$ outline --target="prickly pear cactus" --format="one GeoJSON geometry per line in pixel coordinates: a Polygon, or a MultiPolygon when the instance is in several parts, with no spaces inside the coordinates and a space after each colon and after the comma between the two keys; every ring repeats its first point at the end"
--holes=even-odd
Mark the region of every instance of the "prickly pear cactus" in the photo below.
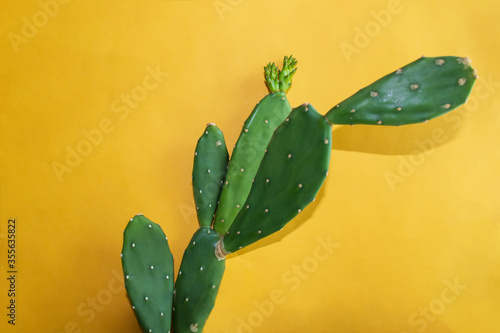
{"type": "Polygon", "coordinates": [[[258,103],[245,123],[230,160],[222,132],[213,124],[209,124],[197,143],[193,168],[193,191],[200,227],[193,236],[183,256],[174,289],[173,280],[173,261],[165,235],[159,226],[140,215],[134,216],[125,229],[122,258],[126,289],[138,320],[144,332],[173,333],[202,332],[214,305],[225,268],[225,256],[280,230],[314,200],[327,175],[331,149],[331,124],[401,125],[424,122],[448,112],[464,103],[469,95],[477,76],[468,58],[451,57],[421,58],[381,78],[334,107],[324,117],[309,104],[304,104],[292,110],[286,98],[298,62],[292,57],[285,57],[281,71],[274,63],[265,67],[265,79],[270,93],[258,103]]]}
{"type": "Polygon", "coordinates": [[[151,221],[142,215],[137,215],[129,221],[124,233],[122,255],[122,265],[125,278],[125,285],[129,299],[137,319],[144,332],[169,332],[171,327],[174,281],[174,273],[173,258],[169,248],[168,241],[160,226],[151,221]]]}
{"type": "Polygon", "coordinates": [[[426,122],[448,112],[465,103],[477,77],[476,71],[471,67],[470,59],[466,58],[448,56],[446,57],[423,57],[385,76],[359,91],[330,110],[326,116],[332,124],[402,125],[426,122]]]}
{"type": "Polygon", "coordinates": [[[199,139],[196,147],[192,174],[193,190],[198,219],[200,226],[211,226],[219,198],[222,188],[222,184],[226,174],[229,156],[223,134],[221,130],[213,123],[208,124],[203,134],[199,139]]]}
{"type": "Polygon", "coordinates": [[[223,240],[224,252],[234,252],[281,229],[288,222],[301,212],[315,197],[326,177],[328,170],[331,147],[331,136],[332,130],[330,125],[324,116],[319,114],[310,104],[305,104],[294,109],[289,116],[277,129],[268,147],[256,176],[250,193],[246,202],[223,240]]]}
{"type": "Polygon", "coordinates": [[[265,77],[270,93],[259,102],[245,122],[232,154],[214,222],[214,229],[222,235],[226,233],[238,213],[242,208],[250,191],[253,179],[258,169],[266,148],[276,128],[284,121],[291,111],[290,105],[286,97],[286,92],[291,88],[292,78],[296,71],[297,61],[292,57],[284,57],[282,70],[278,69],[274,63],[265,66],[265,77]]]}
{"type": "Polygon", "coordinates": [[[185,251],[175,285],[174,312],[174,332],[179,333],[183,333],[202,332],[205,323],[214,306],[216,298],[225,268],[225,259],[215,256],[216,245],[220,238],[219,234],[209,227],[200,227],[195,233],[185,251]]]}

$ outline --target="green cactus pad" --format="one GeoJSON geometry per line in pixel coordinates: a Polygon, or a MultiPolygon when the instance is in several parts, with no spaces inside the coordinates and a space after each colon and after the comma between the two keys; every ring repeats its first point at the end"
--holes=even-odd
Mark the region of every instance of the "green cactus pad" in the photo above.
{"type": "Polygon", "coordinates": [[[444,57],[423,57],[385,76],[359,91],[330,110],[326,116],[331,124],[360,124],[383,125],[401,125],[425,122],[448,112],[465,103],[477,77],[476,72],[472,67],[468,58],[446,56],[444,57]]]}
{"type": "Polygon", "coordinates": [[[268,147],[259,169],[255,177],[251,191],[241,211],[223,239],[223,251],[227,253],[234,252],[263,238],[281,229],[307,206],[315,197],[326,177],[328,170],[331,147],[331,127],[325,117],[321,115],[308,103],[294,109],[286,120],[277,129],[268,147]]]}
{"type": "Polygon", "coordinates": [[[223,275],[225,267],[225,259],[216,257],[215,253],[216,245],[220,238],[219,234],[209,227],[200,227],[195,233],[184,253],[175,286],[174,308],[173,317],[175,333],[183,333],[202,332],[204,326],[214,306],[216,298],[223,275]]]}
{"type": "Polygon", "coordinates": [[[223,183],[226,174],[229,157],[226,145],[222,131],[214,124],[208,124],[203,134],[199,139],[196,147],[192,175],[194,197],[200,226],[211,226],[213,220],[223,183]]]}
{"type": "Polygon", "coordinates": [[[279,91],[265,96],[256,106],[244,125],[231,157],[219,204],[214,221],[214,229],[222,235],[226,233],[234,219],[243,205],[250,191],[251,185],[264,154],[266,148],[275,130],[285,119],[289,115],[291,108],[284,92],[279,91]]]}
{"type": "Polygon", "coordinates": [[[174,283],[174,273],[173,258],[165,235],[160,226],[141,215],[136,215],[128,224],[124,233],[122,255],[122,265],[125,278],[125,285],[129,299],[138,321],[144,332],[158,332],[165,333],[170,332],[171,326],[174,283]]]}

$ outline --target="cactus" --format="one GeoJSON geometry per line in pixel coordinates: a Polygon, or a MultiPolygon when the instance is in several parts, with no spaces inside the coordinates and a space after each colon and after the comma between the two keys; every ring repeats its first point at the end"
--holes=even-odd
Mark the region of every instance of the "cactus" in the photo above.
{"type": "Polygon", "coordinates": [[[331,127],[325,117],[321,115],[309,104],[304,104],[294,109],[286,120],[277,129],[268,147],[257,174],[247,201],[223,239],[223,248],[225,252],[234,252],[281,229],[289,221],[302,211],[315,197],[327,175],[331,148],[331,127]]]}
{"type": "Polygon", "coordinates": [[[286,93],[290,89],[292,78],[296,71],[297,61],[292,57],[284,57],[283,66],[281,72],[273,62],[265,66],[265,79],[270,93],[257,104],[245,123],[236,144],[229,164],[225,182],[222,191],[214,222],[214,229],[222,235],[226,233],[236,216],[243,206],[250,191],[251,185],[264,154],[266,148],[275,130],[285,119],[289,115],[291,108],[286,97],[286,93]]]}
{"type": "Polygon", "coordinates": [[[137,215],[129,221],[124,233],[122,255],[122,265],[125,278],[125,285],[129,299],[138,321],[144,332],[170,332],[171,326],[174,283],[174,276],[173,257],[170,251],[167,239],[160,226],[151,221],[142,215],[137,215]]]}
{"type": "Polygon", "coordinates": [[[217,258],[215,254],[216,245],[220,237],[217,232],[209,227],[200,227],[195,233],[184,253],[177,279],[175,285],[174,310],[174,332],[181,333],[202,332],[203,328],[208,317],[214,306],[216,298],[225,268],[225,260],[222,258],[217,258]]]}
{"type": "Polygon", "coordinates": [[[476,72],[471,66],[470,59],[448,56],[431,58],[423,57],[389,74],[360,90],[349,98],[334,107],[325,115],[331,124],[401,125],[426,122],[434,118],[444,114],[465,103],[477,76],[476,72]]]}
{"type": "Polygon", "coordinates": [[[184,254],[173,292],[173,262],[166,238],[159,226],[139,215],[131,220],[125,230],[122,257],[126,289],[140,325],[145,332],[169,333],[172,327],[174,333],[202,332],[214,305],[225,268],[225,256],[280,230],[313,200],[327,176],[331,149],[331,124],[401,125],[424,122],[448,112],[466,102],[477,76],[468,58],[451,57],[421,58],[374,82],[334,107],[323,116],[309,104],[304,104],[292,110],[286,98],[298,62],[292,57],[285,57],[281,71],[273,62],[266,66],[264,72],[269,94],[258,103],[245,123],[230,160],[222,132],[213,124],[209,124],[197,143],[193,168],[193,191],[200,226],[192,238],[184,254]]]}
{"type": "Polygon", "coordinates": [[[196,206],[198,219],[200,226],[211,226],[219,198],[222,187],[222,183],[225,177],[227,169],[227,165],[229,157],[223,134],[215,124],[208,124],[203,134],[199,139],[196,147],[192,173],[194,198],[196,206]]]}

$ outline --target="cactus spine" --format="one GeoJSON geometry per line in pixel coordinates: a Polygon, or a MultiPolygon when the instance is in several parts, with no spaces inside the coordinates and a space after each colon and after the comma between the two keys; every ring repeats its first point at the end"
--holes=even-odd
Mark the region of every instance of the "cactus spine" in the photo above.
{"type": "Polygon", "coordinates": [[[281,71],[274,63],[265,67],[265,79],[270,93],[258,103],[245,123],[230,160],[222,132],[213,124],[209,124],[197,143],[193,168],[193,190],[200,228],[195,232],[183,256],[174,291],[173,276],[173,261],[165,235],[159,226],[140,215],[134,216],[125,229],[122,258],[126,289],[138,320],[144,332],[170,333],[172,326],[174,333],[201,332],[214,305],[225,268],[225,255],[239,250],[281,229],[313,200],[327,176],[331,147],[331,124],[401,125],[424,122],[448,112],[466,102],[477,76],[468,58],[451,57],[421,58],[381,78],[334,107],[323,116],[309,104],[304,104],[292,110],[286,98],[298,62],[292,57],[285,57],[281,71]]]}

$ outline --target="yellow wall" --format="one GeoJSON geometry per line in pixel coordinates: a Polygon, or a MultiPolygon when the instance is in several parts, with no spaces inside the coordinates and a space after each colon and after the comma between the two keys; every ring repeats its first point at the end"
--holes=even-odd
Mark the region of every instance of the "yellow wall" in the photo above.
{"type": "Polygon", "coordinates": [[[263,65],[291,53],[299,59],[299,68],[288,96],[293,107],[308,101],[322,113],[370,82],[422,56],[469,56],[480,77],[467,105],[427,124],[400,127],[334,126],[330,174],[317,200],[282,231],[230,257],[215,308],[206,326],[206,333],[293,332],[491,333],[500,331],[500,260],[499,155],[500,87],[498,1],[458,2],[449,0],[306,1],[222,0],[198,1],[125,1],[34,0],[1,2],[0,93],[0,242],[0,331],[9,332],[75,333],[80,332],[140,332],[122,285],[120,254],[123,230],[129,218],[140,212],[160,224],[169,238],[178,268],[183,251],[196,226],[191,186],[193,148],[206,123],[215,122],[224,132],[229,147],[235,143],[245,117],[267,92],[263,82],[263,65]],[[16,326],[8,324],[7,238],[9,218],[16,218],[16,326]]]}

